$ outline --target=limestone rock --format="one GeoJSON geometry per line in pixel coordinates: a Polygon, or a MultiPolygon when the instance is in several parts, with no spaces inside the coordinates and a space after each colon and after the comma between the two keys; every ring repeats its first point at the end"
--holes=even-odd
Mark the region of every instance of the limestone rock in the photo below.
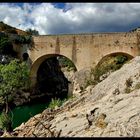
{"type": "Polygon", "coordinates": [[[94,87],[90,86],[85,91],[81,91],[85,94],[82,94],[73,100],[68,102],[59,110],[55,112],[51,112],[55,117],[49,120],[47,117],[47,111],[43,111],[41,115],[38,117],[38,121],[32,118],[22,126],[22,130],[19,131],[17,137],[23,136],[28,137],[35,136],[31,133],[35,133],[37,137],[45,136],[46,137],[50,136],[68,137],[140,137],[140,131],[139,126],[140,128],[140,89],[138,85],[140,80],[140,56],[138,56],[125,65],[120,69],[112,73],[105,79],[94,87]],[[133,82],[129,88],[131,89],[129,93],[125,93],[127,86],[126,82],[130,77],[133,82]],[[51,124],[51,127],[49,129],[42,126],[41,121],[45,125],[51,124]],[[88,118],[93,123],[89,126],[88,118]],[[56,135],[52,135],[52,133],[56,135]],[[35,122],[37,123],[32,123],[35,122]]]}

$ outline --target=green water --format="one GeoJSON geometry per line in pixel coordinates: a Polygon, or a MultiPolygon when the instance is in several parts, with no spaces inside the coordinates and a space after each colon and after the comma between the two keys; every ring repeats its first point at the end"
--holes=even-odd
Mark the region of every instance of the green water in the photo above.
{"type": "Polygon", "coordinates": [[[13,129],[18,126],[22,123],[28,121],[32,116],[30,115],[34,115],[33,116],[37,114],[43,112],[41,111],[45,110],[48,105],[48,103],[43,103],[44,102],[40,103],[37,103],[26,105],[19,106],[13,109],[12,110],[12,115],[10,112],[10,116],[12,116],[12,127],[13,129]]]}

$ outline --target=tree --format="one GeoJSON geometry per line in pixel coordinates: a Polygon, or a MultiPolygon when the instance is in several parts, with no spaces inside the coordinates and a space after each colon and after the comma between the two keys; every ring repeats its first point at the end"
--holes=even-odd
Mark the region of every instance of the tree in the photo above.
{"type": "Polygon", "coordinates": [[[33,30],[29,28],[29,29],[26,30],[26,32],[30,35],[39,35],[39,32],[37,30],[33,30]]]}
{"type": "Polygon", "coordinates": [[[11,54],[13,52],[13,48],[12,44],[9,39],[8,37],[4,36],[5,37],[1,36],[0,37],[0,54],[11,54]]]}
{"type": "Polygon", "coordinates": [[[0,64],[0,97],[3,97],[4,98],[5,106],[5,113],[8,114],[8,103],[9,99],[13,97],[17,90],[20,90],[27,89],[29,85],[29,70],[27,64],[24,62],[21,63],[18,59],[16,59],[12,60],[9,64],[5,64],[5,65],[0,64]]]}

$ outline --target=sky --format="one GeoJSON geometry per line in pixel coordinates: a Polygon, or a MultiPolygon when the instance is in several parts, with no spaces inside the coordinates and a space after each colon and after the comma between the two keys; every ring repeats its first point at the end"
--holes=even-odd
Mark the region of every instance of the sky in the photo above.
{"type": "Polygon", "coordinates": [[[71,34],[82,33],[105,32],[126,32],[138,27],[140,27],[140,3],[1,3],[0,6],[0,21],[2,21],[7,24],[20,29],[25,30],[31,28],[31,29],[39,31],[40,35],[55,34],[71,34]]]}

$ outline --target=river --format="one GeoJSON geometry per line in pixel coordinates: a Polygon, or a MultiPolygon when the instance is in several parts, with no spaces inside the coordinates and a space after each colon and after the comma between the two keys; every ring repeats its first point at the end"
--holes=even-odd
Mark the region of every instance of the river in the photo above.
{"type": "Polygon", "coordinates": [[[39,113],[40,113],[48,107],[49,102],[41,102],[43,103],[39,102],[41,103],[35,103],[24,105],[18,106],[12,109],[12,113],[10,113],[10,115],[12,118],[12,127],[13,129],[19,126],[21,123],[26,122],[33,116],[39,113]]]}

